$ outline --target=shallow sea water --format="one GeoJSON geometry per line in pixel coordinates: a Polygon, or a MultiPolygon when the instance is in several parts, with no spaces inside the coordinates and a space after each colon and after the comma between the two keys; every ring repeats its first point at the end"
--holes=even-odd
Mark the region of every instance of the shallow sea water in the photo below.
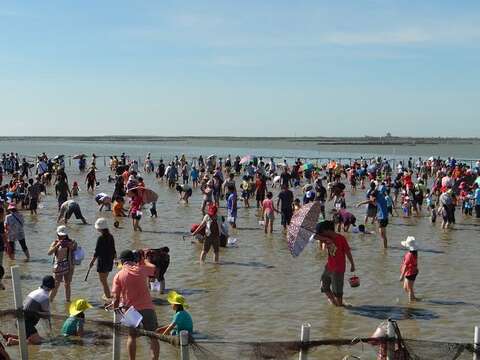
{"type": "MultiPolygon", "coordinates": [[[[155,179],[154,175],[145,175],[146,183],[159,194],[158,219],[142,218],[143,233],[134,233],[128,218],[121,222],[122,229],[112,229],[118,252],[124,249],[166,246],[170,248],[171,264],[166,276],[167,288],[178,290],[186,296],[197,332],[208,339],[225,339],[231,341],[277,341],[298,339],[302,322],[312,323],[311,339],[325,339],[369,337],[382,320],[389,317],[396,318],[404,337],[428,340],[470,342],[480,311],[476,276],[480,270],[478,259],[480,222],[457,213],[457,224],[454,230],[444,233],[426,217],[403,219],[394,216],[388,228],[390,249],[384,251],[376,234],[365,236],[349,233],[347,237],[352,249],[361,283],[360,288],[345,287],[345,301],[353,305],[353,309],[339,309],[329,306],[319,289],[319,279],[326,260],[316,245],[311,245],[296,259],[290,255],[277,218],[273,235],[264,235],[258,224],[258,213],[255,208],[245,209],[240,202],[238,230],[230,234],[238,239],[239,248],[221,249],[221,265],[213,265],[211,253],[206,264],[199,264],[200,247],[182,238],[192,223],[199,222],[200,194],[195,190],[189,206],[177,205],[177,194],[155,179]],[[424,300],[409,306],[398,279],[400,263],[404,252],[399,243],[409,235],[414,235],[420,243],[419,263],[420,273],[415,284],[418,296],[424,300]]],[[[50,188],[37,217],[25,212],[27,241],[33,261],[25,264],[21,252],[16,262],[24,275],[23,295],[36,288],[42,276],[51,273],[51,258],[45,253],[55,237],[56,201],[50,188]]],[[[84,346],[58,343],[29,348],[31,359],[111,359],[111,341],[96,346],[94,340],[87,339],[84,346]]],[[[100,305],[101,288],[96,274],[93,270],[87,282],[83,281],[88,265],[88,259],[75,269],[72,298],[84,297],[100,305]]],[[[340,359],[347,355],[355,355],[363,359],[375,359],[374,349],[367,345],[351,347],[324,347],[311,352],[311,359],[340,359]]],[[[50,144],[0,143],[0,152],[36,146],[34,152],[67,153],[99,151],[95,148],[88,151],[87,144],[78,144],[73,152],[73,144],[50,144]]],[[[73,219],[68,225],[71,236],[92,256],[97,234],[92,225],[83,226],[73,219]]],[[[97,217],[104,216],[112,223],[111,212],[98,213],[93,194],[82,191],[78,200],[89,223],[93,224],[97,217]]],[[[166,296],[153,293],[159,324],[167,323],[173,314],[165,302],[166,296]]],[[[14,308],[10,279],[5,279],[6,291],[0,292],[0,309],[14,308]]],[[[351,207],[355,203],[364,199],[364,191],[347,195],[347,206],[359,219],[363,219],[364,209],[351,207]]],[[[67,314],[62,288],[51,308],[54,314],[67,314]]],[[[107,170],[99,163],[100,191],[111,193],[114,187],[106,182],[107,170]]],[[[99,308],[94,308],[87,313],[87,319],[110,320],[112,315],[99,308]]],[[[170,345],[161,344],[161,359],[175,359],[178,353],[170,345]]],[[[138,359],[148,359],[148,342],[141,338],[138,342],[138,359]]],[[[73,166],[67,168],[70,182],[76,180],[83,184],[84,175],[73,166]]],[[[14,321],[1,319],[0,330],[14,331],[14,321]]],[[[190,151],[188,147],[171,148],[167,146],[164,155],[190,151]]],[[[119,153],[120,145],[90,144],[114,152],[119,153]]],[[[230,354],[233,347],[214,347],[219,356],[230,354]]],[[[155,150],[142,144],[137,147],[155,155],[155,150]]],[[[16,348],[8,348],[13,359],[19,358],[16,348]]],[[[86,328],[109,335],[108,329],[86,328]]],[[[58,333],[61,323],[53,322],[54,333],[58,333]]],[[[301,150],[284,151],[297,156],[301,150]]],[[[4,267],[15,264],[5,259],[4,267]]],[[[134,150],[135,157],[141,155],[140,150],[134,150]]],[[[124,340],[122,359],[126,358],[124,340]]],[[[201,151],[204,155],[215,148],[201,151]]],[[[40,326],[40,332],[44,334],[45,328],[40,326]]]]}

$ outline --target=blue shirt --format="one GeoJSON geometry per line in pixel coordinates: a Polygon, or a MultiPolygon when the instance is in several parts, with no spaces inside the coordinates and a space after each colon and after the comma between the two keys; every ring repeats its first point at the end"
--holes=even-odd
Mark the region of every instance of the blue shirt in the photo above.
{"type": "Polygon", "coordinates": [[[173,331],[172,330],[172,335],[179,335],[181,331],[185,330],[189,332],[189,334],[193,334],[193,321],[190,314],[186,311],[184,310],[175,313],[172,319],[172,322],[175,323],[175,327],[173,331]]]}
{"type": "Polygon", "coordinates": [[[480,188],[477,188],[475,191],[474,195],[475,201],[475,205],[480,205],[480,188]]]}
{"type": "Polygon", "coordinates": [[[393,207],[393,201],[390,196],[391,195],[386,195],[385,197],[387,205],[387,207],[393,207]]]}
{"type": "Polygon", "coordinates": [[[192,180],[197,180],[198,178],[198,171],[195,169],[194,168],[191,172],[191,176],[192,180]]]}
{"type": "Polygon", "coordinates": [[[384,195],[381,191],[377,191],[377,199],[376,197],[377,203],[377,219],[380,220],[388,220],[388,213],[387,200],[386,200],[384,195]]]}

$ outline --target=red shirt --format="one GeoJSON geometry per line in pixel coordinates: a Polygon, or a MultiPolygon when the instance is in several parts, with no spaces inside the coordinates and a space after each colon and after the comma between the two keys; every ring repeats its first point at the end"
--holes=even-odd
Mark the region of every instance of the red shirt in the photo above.
{"type": "Polygon", "coordinates": [[[112,293],[120,297],[121,304],[128,307],[132,306],[137,310],[154,309],[148,285],[148,278],[154,276],[156,268],[153,266],[132,264],[128,263],[123,265],[122,269],[116,274],[113,280],[112,293]]]}
{"type": "Polygon", "coordinates": [[[136,196],[135,195],[131,201],[131,213],[139,211],[143,203],[142,198],[141,196],[137,195],[136,196]]]}
{"type": "Polygon", "coordinates": [[[404,256],[402,264],[401,271],[403,272],[404,268],[406,270],[404,276],[409,276],[414,275],[418,273],[417,256],[416,256],[412,253],[409,250],[404,256]]]}
{"type": "Polygon", "coordinates": [[[256,181],[256,189],[257,193],[264,193],[266,190],[266,182],[263,180],[259,178],[257,178],[256,181]]]}
{"type": "Polygon", "coordinates": [[[351,251],[348,243],[345,237],[339,234],[335,234],[331,239],[331,243],[327,245],[328,254],[328,258],[326,268],[330,272],[345,273],[346,267],[346,253],[351,251]]]}

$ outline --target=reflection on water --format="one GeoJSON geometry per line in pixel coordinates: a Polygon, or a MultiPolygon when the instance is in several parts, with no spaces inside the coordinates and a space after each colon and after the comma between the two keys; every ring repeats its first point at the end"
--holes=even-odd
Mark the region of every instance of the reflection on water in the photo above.
{"type": "Polygon", "coordinates": [[[436,313],[431,310],[407,307],[391,306],[361,305],[363,306],[353,306],[347,308],[350,313],[357,315],[372,318],[383,320],[391,319],[394,320],[405,320],[409,319],[420,320],[431,320],[436,319],[439,317],[436,313]]]}

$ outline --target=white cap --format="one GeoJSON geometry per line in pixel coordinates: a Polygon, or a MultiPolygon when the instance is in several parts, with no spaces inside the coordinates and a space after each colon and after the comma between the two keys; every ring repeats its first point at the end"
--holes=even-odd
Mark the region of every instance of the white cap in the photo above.
{"type": "Polygon", "coordinates": [[[57,235],[62,236],[66,236],[68,235],[68,231],[66,226],[62,225],[60,226],[58,226],[56,231],[57,233],[57,235]]]}
{"type": "Polygon", "coordinates": [[[108,229],[108,224],[106,219],[104,218],[100,218],[96,220],[95,224],[95,228],[98,230],[103,230],[108,229]]]}

